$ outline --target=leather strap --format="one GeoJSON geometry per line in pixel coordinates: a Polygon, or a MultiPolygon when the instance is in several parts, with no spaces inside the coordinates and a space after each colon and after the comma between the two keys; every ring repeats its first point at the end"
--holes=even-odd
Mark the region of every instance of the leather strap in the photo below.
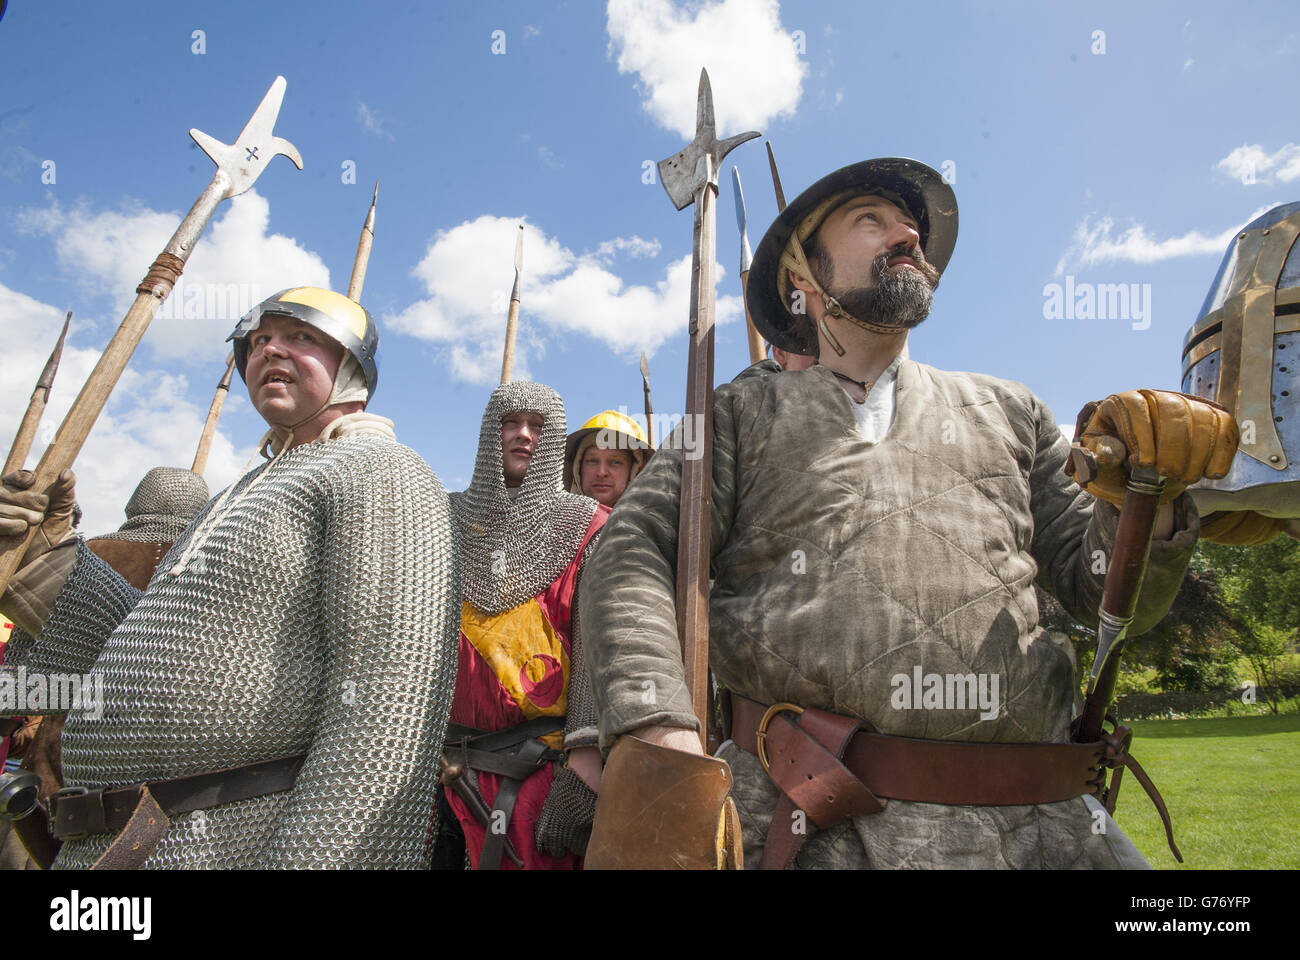
{"type": "MultiPolygon", "coordinates": [[[[949,805],[1022,805],[1058,802],[1086,794],[1098,797],[1112,814],[1124,768],[1131,769],[1162,817],[1170,850],[1182,862],[1164,800],[1140,766],[1128,753],[1132,731],[1118,724],[1097,743],[979,743],[926,740],[889,736],[862,729],[862,721],[807,707],[801,714],[777,713],[767,724],[764,745],[768,758],[768,773],[781,792],[764,847],[761,869],[788,869],[807,836],[793,815],[800,809],[822,830],[857,815],[880,812],[889,798],[949,805]],[[1105,769],[1116,770],[1108,791],[1105,782],[1105,769]]],[[[759,753],[759,730],[768,708],[730,692],[731,740],[751,753],[759,753]]]]}
{"type": "MultiPolygon", "coordinates": [[[[564,730],[564,717],[542,716],[502,731],[486,732],[454,723],[449,724],[445,742],[449,757],[458,756],[469,778],[476,772],[494,773],[502,778],[485,829],[485,837],[479,860],[479,870],[498,870],[504,855],[510,855],[512,860],[517,859],[508,840],[508,831],[516,802],[524,781],[547,763],[563,759],[563,753],[550,748],[536,738],[564,730]]],[[[471,779],[471,787],[477,791],[476,779],[471,779]]]]}
{"type": "MultiPolygon", "coordinates": [[[[1101,794],[1095,785],[1103,754],[1103,744],[1045,743],[981,743],[928,740],[890,736],[861,729],[843,751],[843,765],[877,797],[953,805],[1019,805],[1057,802],[1085,794],[1101,794]]],[[[732,693],[733,726],[732,739],[744,749],[757,753],[757,730],[766,707],[732,693]]],[[[781,714],[769,724],[769,742],[774,742],[782,723],[789,725],[788,714],[781,714]]]]}
{"type": "Polygon", "coordinates": [[[82,792],[59,792],[50,801],[50,828],[54,837],[61,840],[117,830],[124,831],[95,866],[113,851],[114,869],[134,869],[127,863],[143,864],[165,833],[171,816],[291,789],[305,756],[295,756],[194,776],[107,789],[93,789],[82,792]]]}
{"type": "Polygon", "coordinates": [[[845,750],[862,725],[858,720],[811,708],[804,710],[793,723],[784,714],[773,718],[767,729],[765,746],[769,762],[768,773],[782,793],[773,816],[759,869],[787,869],[792,865],[808,834],[806,826],[796,815],[801,810],[821,828],[827,828],[857,815],[880,812],[885,806],[868,787],[840,762],[845,750]]]}
{"type": "Polygon", "coordinates": [[[150,791],[149,784],[141,785],[139,802],[122,831],[107,849],[91,866],[90,870],[130,870],[139,869],[152,853],[170,826],[170,820],[150,791]]]}

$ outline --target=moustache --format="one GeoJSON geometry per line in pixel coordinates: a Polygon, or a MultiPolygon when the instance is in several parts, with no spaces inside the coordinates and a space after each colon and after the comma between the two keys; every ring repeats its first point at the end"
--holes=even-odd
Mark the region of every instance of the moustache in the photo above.
{"type": "Polygon", "coordinates": [[[931,288],[937,286],[940,276],[939,271],[926,261],[923,252],[916,248],[900,245],[877,256],[872,263],[872,270],[877,286],[883,283],[889,269],[889,261],[899,257],[903,258],[917,270],[925,279],[931,288]]]}

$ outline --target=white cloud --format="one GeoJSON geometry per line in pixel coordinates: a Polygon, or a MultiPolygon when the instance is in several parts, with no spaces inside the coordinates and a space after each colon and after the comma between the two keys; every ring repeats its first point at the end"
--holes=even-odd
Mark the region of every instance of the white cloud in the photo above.
{"type": "Polygon", "coordinates": [[[796,50],[790,34],[781,24],[777,0],[717,0],[683,7],[666,0],[608,0],[607,23],[610,55],[616,56],[619,73],[636,73],[644,108],[657,123],[689,139],[695,135],[695,110],[700,70],[705,67],[710,75],[719,138],[754,129],[762,131],[773,118],[794,115],[809,67],[796,50]]]}
{"type": "Polygon", "coordinates": [[[1185,61],[1183,65],[1183,70],[1185,71],[1191,68],[1194,64],[1194,58],[1189,57],[1185,61]]]}
{"type": "MultiPolygon", "coordinates": [[[[90,536],[115,530],[124,520],[124,506],[145,472],[155,466],[190,466],[207,412],[207,404],[197,405],[186,398],[187,378],[140,366],[134,358],[112,393],[73,467],[78,477],[77,497],[85,513],[80,530],[90,536]]],[[[35,383],[55,343],[64,314],[58,309],[0,284],[0,334],[6,344],[6,376],[0,379],[0,447],[7,454],[35,383]]],[[[60,366],[34,445],[25,464],[33,469],[99,357],[101,351],[77,346],[78,330],[75,314],[60,366]]],[[[204,475],[214,493],[235,478],[253,450],[238,451],[219,425],[204,475]]]]}
{"type": "Polygon", "coordinates": [[[597,248],[596,256],[606,260],[611,259],[617,254],[621,253],[635,259],[651,259],[660,255],[661,245],[657,239],[647,241],[635,235],[629,238],[621,237],[602,242],[597,248]]]}
{"type": "Polygon", "coordinates": [[[1240,228],[1271,208],[1273,203],[1259,208],[1240,223],[1216,234],[1206,234],[1196,229],[1175,237],[1159,239],[1150,234],[1142,224],[1134,224],[1115,234],[1115,220],[1106,216],[1093,224],[1087,216],[1076,229],[1070,245],[1057,263],[1055,275],[1059,277],[1069,268],[1087,268],[1110,262],[1151,263],[1187,256],[1222,254],[1233,236],[1240,228]]]}
{"type": "MultiPolygon", "coordinates": [[[[329,272],[318,255],[300,246],[294,238],[268,233],[270,214],[268,201],[253,190],[234,198],[197,244],[178,285],[151,325],[144,341],[160,359],[190,359],[202,362],[227,353],[223,342],[240,316],[256,303],[279,290],[295,285],[329,286],[329,272]]],[[[116,318],[120,318],[135,299],[135,288],[156,255],[162,250],[182,218],[178,212],[158,212],[132,203],[117,211],[93,212],[83,206],[65,212],[56,202],[47,208],[22,211],[18,217],[21,230],[51,236],[61,268],[91,293],[109,295],[116,318]]]]}
{"type": "Polygon", "coordinates": [[[393,135],[384,129],[376,113],[363,101],[358,101],[356,112],[356,119],[363,132],[371,134],[390,141],[394,140],[393,135]]]}
{"type": "Polygon", "coordinates": [[[539,158],[545,165],[552,169],[559,169],[563,167],[563,163],[549,147],[542,145],[537,150],[539,158]]]}
{"type": "MultiPolygon", "coordinates": [[[[685,330],[689,305],[691,266],[689,255],[666,266],[663,277],[654,286],[630,285],[608,269],[606,260],[617,251],[641,257],[658,255],[658,243],[637,237],[612,239],[601,244],[595,253],[575,253],[531,223],[525,223],[524,266],[521,284],[521,307],[514,373],[519,380],[527,377],[528,352],[544,349],[548,339],[578,334],[600,342],[619,355],[633,357],[643,349],[650,355],[669,338],[685,330]]],[[[499,375],[510,289],[513,279],[513,252],[520,219],[484,215],[437,234],[413,273],[424,285],[430,296],[383,320],[384,326],[434,343],[447,344],[453,375],[470,382],[490,385],[499,375]]],[[[719,324],[738,320],[744,314],[739,297],[721,297],[715,311],[719,324]]]]}
{"type": "Polygon", "coordinates": [[[1287,143],[1272,154],[1267,153],[1259,144],[1243,145],[1231,151],[1229,155],[1216,163],[1216,168],[1222,173],[1247,185],[1258,183],[1272,183],[1276,180],[1285,183],[1300,178],[1300,144],[1287,143]]]}

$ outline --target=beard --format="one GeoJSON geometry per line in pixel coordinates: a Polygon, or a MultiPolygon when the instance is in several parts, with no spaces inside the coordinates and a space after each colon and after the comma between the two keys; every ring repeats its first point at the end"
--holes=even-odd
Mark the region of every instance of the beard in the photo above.
{"type": "Polygon", "coordinates": [[[829,263],[823,263],[827,276],[823,286],[853,317],[869,323],[906,330],[917,326],[927,317],[932,305],[933,293],[939,282],[939,272],[927,262],[921,252],[903,246],[881,254],[873,259],[871,266],[872,285],[835,289],[833,269],[829,263]],[[898,256],[906,256],[915,270],[890,268],[887,261],[898,256]]]}

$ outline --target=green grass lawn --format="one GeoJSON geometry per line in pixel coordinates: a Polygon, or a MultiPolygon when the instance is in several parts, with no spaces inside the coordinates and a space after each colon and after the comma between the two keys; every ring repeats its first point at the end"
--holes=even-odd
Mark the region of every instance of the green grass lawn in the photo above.
{"type": "MultiPolygon", "coordinates": [[[[1225,718],[1133,721],[1133,753],[1160,791],[1171,814],[1175,837],[1188,869],[1300,869],[1300,713],[1287,714],[1225,718]]],[[[1166,843],[1161,820],[1136,779],[1125,773],[1115,820],[1156,869],[1179,867],[1166,843]]]]}

